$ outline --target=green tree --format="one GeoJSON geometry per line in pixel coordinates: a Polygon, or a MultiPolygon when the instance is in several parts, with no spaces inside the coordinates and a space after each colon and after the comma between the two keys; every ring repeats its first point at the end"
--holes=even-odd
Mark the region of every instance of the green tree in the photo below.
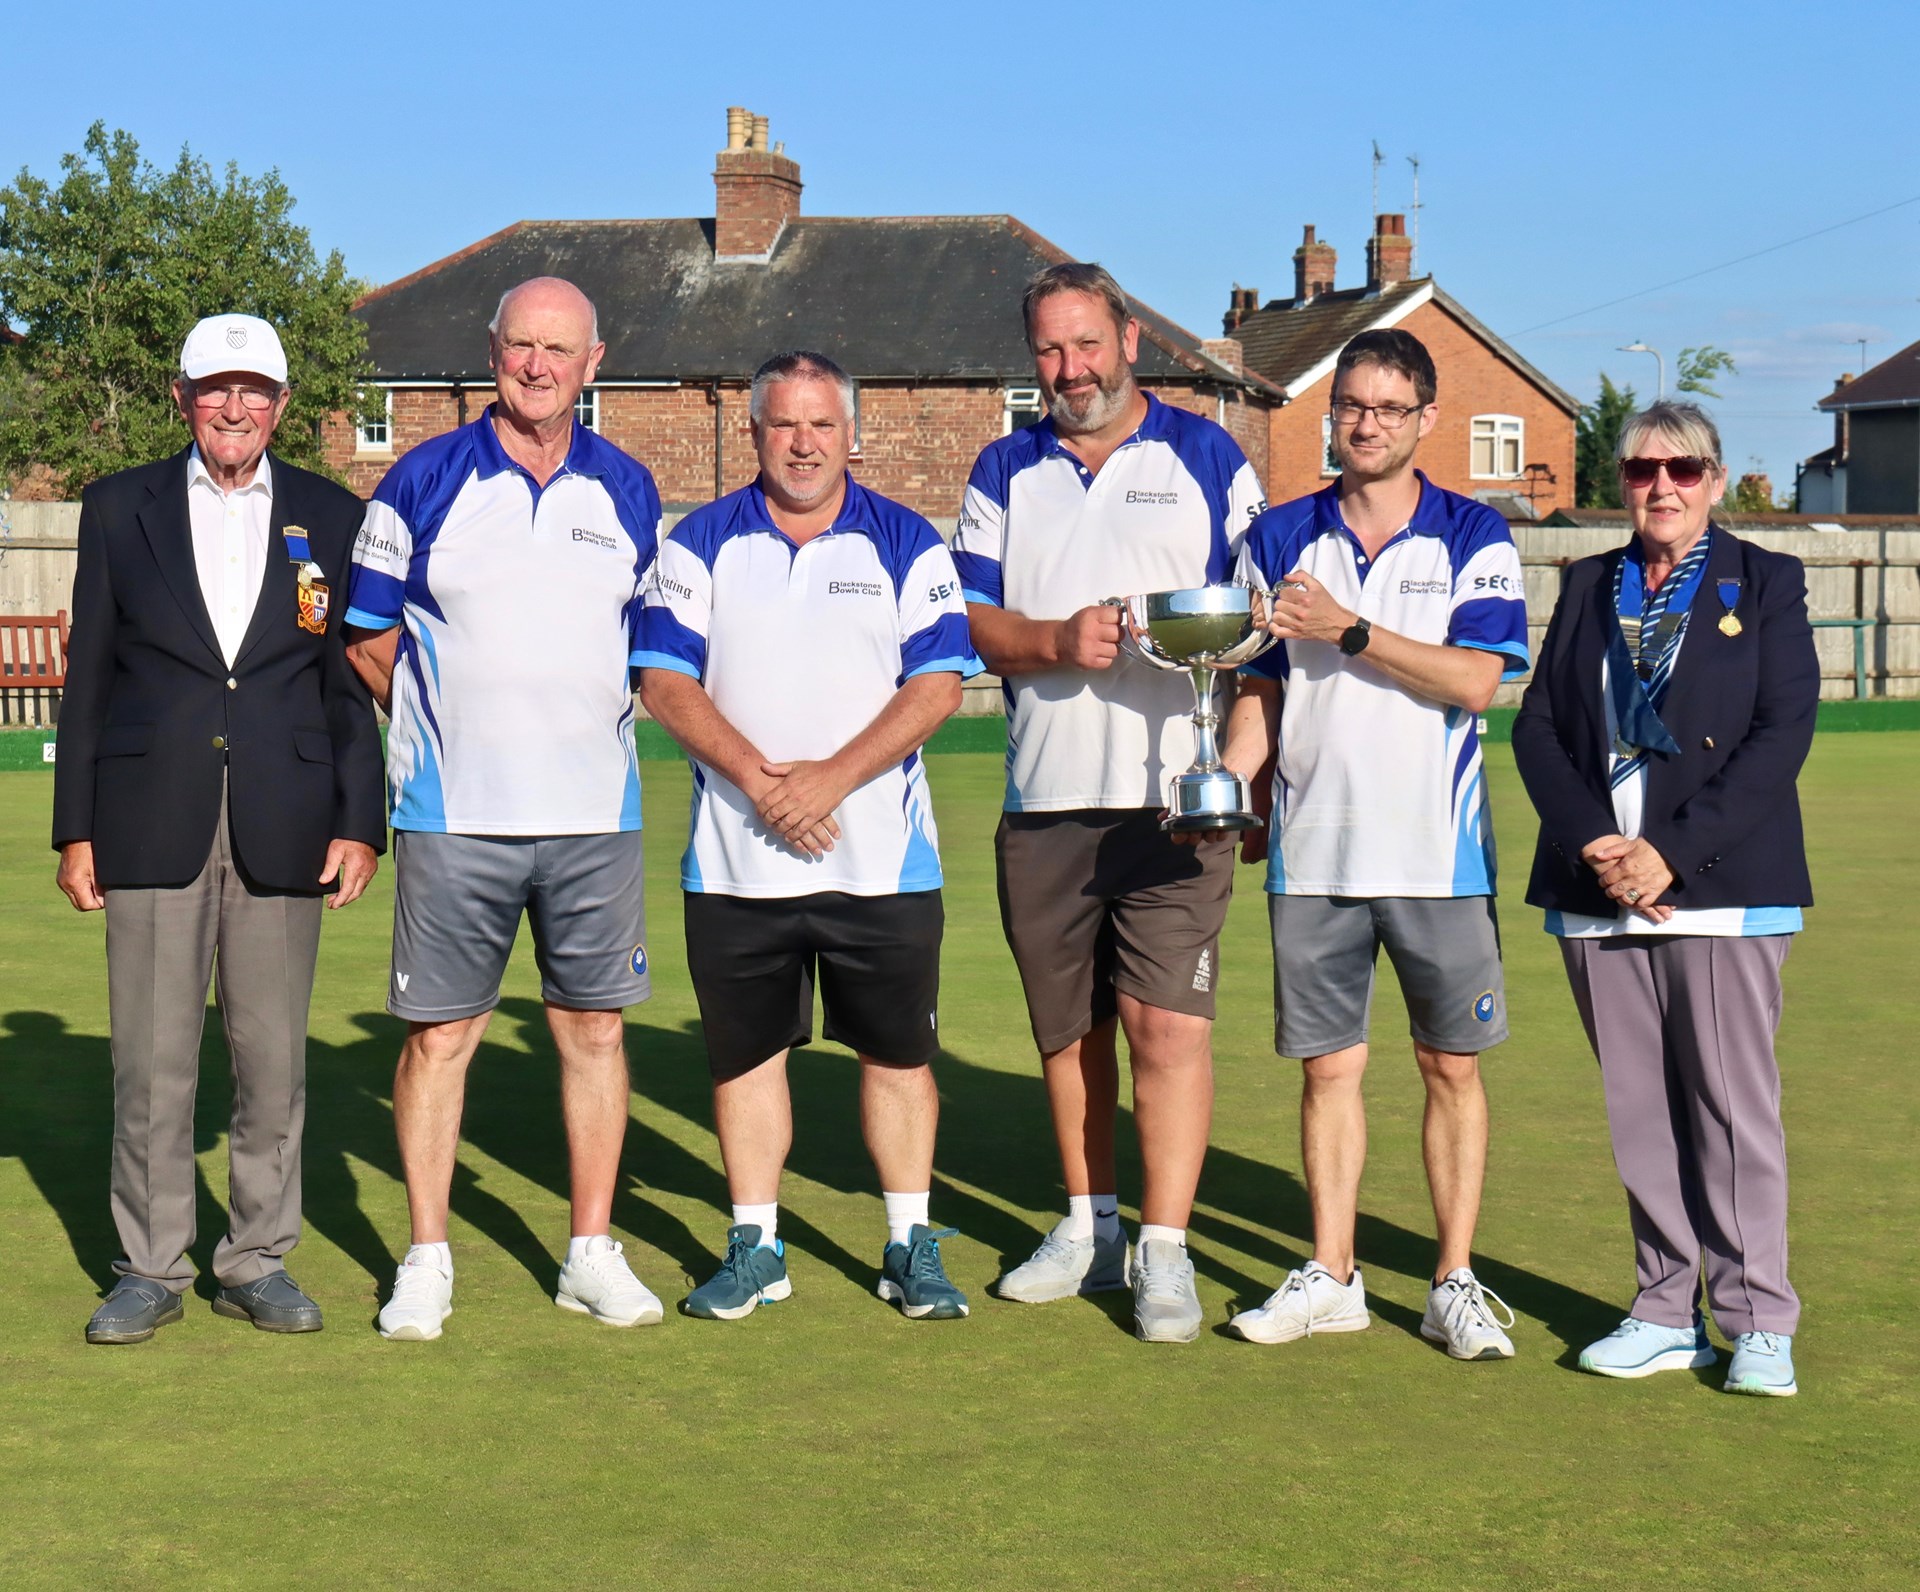
{"type": "Polygon", "coordinates": [[[1721,374],[1738,375],[1737,366],[1733,355],[1709,345],[1681,349],[1676,362],[1676,392],[1718,399],[1722,396],[1711,384],[1721,374]]]}
{"type": "Polygon", "coordinates": [[[1616,387],[1604,372],[1600,376],[1600,392],[1597,401],[1583,406],[1576,420],[1576,506],[1583,508],[1621,508],[1615,457],[1620,432],[1626,420],[1639,406],[1633,387],[1616,387]]]}
{"type": "Polygon", "coordinates": [[[290,220],[295,201],[276,172],[249,179],[230,163],[221,178],[187,148],[165,172],[142,159],[134,137],[93,124],[81,153],[62,156],[60,180],[51,184],[24,170],[0,195],[0,320],[25,332],[24,340],[0,350],[0,479],[18,478],[38,466],[68,496],[101,475],[178,450],[187,435],[168,392],[186,332],[202,315],[230,311],[256,314],[276,325],[287,351],[292,400],[275,438],[276,451],[303,465],[322,469],[321,424],[330,412],[366,417],[377,411],[363,326],[350,313],[365,285],[349,275],[338,250],[319,260],[306,230],[290,220]]]}

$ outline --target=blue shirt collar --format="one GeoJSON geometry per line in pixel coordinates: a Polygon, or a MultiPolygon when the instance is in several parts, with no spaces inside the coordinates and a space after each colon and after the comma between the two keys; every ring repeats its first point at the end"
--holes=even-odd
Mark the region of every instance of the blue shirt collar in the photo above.
{"type": "MultiPolygon", "coordinates": [[[[496,405],[489,403],[479,418],[472,423],[478,472],[483,479],[510,471],[528,473],[507,455],[494,428],[493,419],[496,405]]],[[[568,474],[598,477],[605,473],[599,457],[598,440],[592,432],[575,421],[572,425],[568,453],[555,477],[568,474]]]]}
{"type": "MultiPolygon", "coordinates": [[[[822,535],[850,532],[870,534],[874,528],[874,518],[868,502],[869,495],[849,470],[842,504],[833,522],[822,535]]],[[[763,532],[790,541],[777,525],[772,515],[758,476],[742,493],[735,529],[740,534],[763,532]]]]}
{"type": "MultiPolygon", "coordinates": [[[[1143,440],[1169,440],[1172,433],[1172,423],[1168,415],[1167,406],[1149,390],[1139,389],[1147,404],[1147,410],[1139,426],[1115,449],[1116,453],[1122,448],[1143,440]]],[[[1044,453],[1064,453],[1076,458],[1060,439],[1053,417],[1050,412],[1033,428],[1042,439],[1044,453]]]]}
{"type": "MultiPolygon", "coordinates": [[[[1433,487],[1424,473],[1416,468],[1415,475],[1420,484],[1420,495],[1409,523],[1390,540],[1402,535],[1444,536],[1448,523],[1441,494],[1433,487]]],[[[1315,534],[1337,530],[1358,542],[1340,514],[1339,483],[1338,478],[1315,494],[1315,534]]]]}

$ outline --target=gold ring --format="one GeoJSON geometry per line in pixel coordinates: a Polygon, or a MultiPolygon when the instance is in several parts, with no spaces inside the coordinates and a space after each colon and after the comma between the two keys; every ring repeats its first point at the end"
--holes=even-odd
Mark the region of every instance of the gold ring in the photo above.
{"type": "Polygon", "coordinates": [[[1642,893],[1637,889],[1629,889],[1625,894],[1625,898],[1629,905],[1637,903],[1642,893]]]}

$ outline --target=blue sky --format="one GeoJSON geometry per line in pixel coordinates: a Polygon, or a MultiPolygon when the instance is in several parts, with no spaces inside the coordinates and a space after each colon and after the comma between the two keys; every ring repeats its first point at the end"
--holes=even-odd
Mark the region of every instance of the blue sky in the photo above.
{"type": "Polygon", "coordinates": [[[1304,222],[1340,250],[1340,286],[1363,279],[1373,139],[1382,147],[1381,209],[1408,208],[1412,153],[1421,158],[1420,267],[1576,396],[1592,397],[1602,369],[1652,395],[1653,360],[1615,350],[1639,338],[1666,353],[1711,342],[1740,360],[1716,407],[1736,472],[1759,460],[1780,486],[1831,431],[1810,406],[1865,352],[1870,365],[1920,337],[1920,202],[1667,289],[1657,285],[1920,195],[1920,145],[1910,125],[1920,21],[1912,4],[1506,6],[1233,4],[1038,6],[789,5],[519,7],[435,4],[160,11],[149,4],[30,8],[7,24],[0,171],[52,175],[95,117],[127,130],[163,165],[185,144],[217,165],[280,169],[314,238],[371,281],[389,280],[520,218],[711,215],[713,163],[729,103],[759,111],[802,168],[810,214],[1012,213],[1072,252],[1104,261],[1132,293],[1203,335],[1216,334],[1234,281],[1284,296],[1304,222]]]}

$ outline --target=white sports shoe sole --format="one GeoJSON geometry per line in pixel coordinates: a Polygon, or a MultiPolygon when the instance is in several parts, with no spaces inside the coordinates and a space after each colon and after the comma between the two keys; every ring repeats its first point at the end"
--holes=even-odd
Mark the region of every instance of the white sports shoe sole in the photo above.
{"type": "Polygon", "coordinates": [[[452,1308],[449,1304],[441,1313],[439,1322],[423,1316],[414,1316],[391,1328],[386,1325],[383,1312],[377,1328],[381,1337],[389,1341],[417,1342],[434,1341],[442,1335],[441,1323],[452,1314],[452,1308]]]}
{"type": "Polygon", "coordinates": [[[563,1287],[554,1297],[555,1304],[565,1310],[587,1316],[606,1325],[617,1327],[629,1327],[661,1323],[664,1318],[664,1309],[659,1300],[650,1296],[631,1313],[615,1314],[580,1299],[563,1287]]]}
{"type": "MultiPolygon", "coordinates": [[[[938,1307],[933,1304],[913,1306],[906,1303],[904,1290],[890,1280],[882,1278],[876,1286],[877,1297],[886,1303],[897,1304],[903,1315],[911,1319],[923,1319],[938,1307]]],[[[970,1313],[969,1305],[963,1304],[959,1311],[959,1318],[967,1317],[970,1313]]]]}
{"type": "Polygon", "coordinates": [[[1515,1350],[1508,1341],[1503,1348],[1500,1342],[1489,1342],[1476,1353],[1463,1353],[1453,1343],[1443,1328],[1423,1319],[1420,1329],[1421,1336],[1428,1341],[1443,1346],[1451,1358],[1471,1362],[1510,1359],[1515,1357],[1515,1350]]]}
{"type": "Polygon", "coordinates": [[[1706,1368],[1717,1363],[1718,1353],[1710,1347],[1702,1350],[1678,1348],[1662,1352],[1639,1364],[1624,1367],[1589,1364],[1583,1356],[1579,1362],[1579,1369],[1590,1373],[1617,1379],[1639,1379],[1666,1371],[1706,1368]]]}
{"type": "MultiPolygon", "coordinates": [[[[760,1305],[781,1302],[791,1297],[793,1289],[790,1278],[783,1278],[768,1286],[739,1306],[729,1307],[715,1307],[700,1313],[695,1317],[728,1321],[743,1319],[755,1311],[760,1305]]],[[[695,1312],[682,1312],[691,1315],[695,1312]]]]}
{"type": "Polygon", "coordinates": [[[1277,1325],[1265,1316],[1264,1311],[1256,1309],[1235,1315],[1228,1323],[1228,1330],[1245,1341],[1268,1345],[1287,1343],[1311,1336],[1364,1331],[1371,1325],[1370,1314],[1363,1313],[1357,1317],[1341,1317],[1313,1323],[1310,1329],[1306,1324],[1277,1325]]]}

